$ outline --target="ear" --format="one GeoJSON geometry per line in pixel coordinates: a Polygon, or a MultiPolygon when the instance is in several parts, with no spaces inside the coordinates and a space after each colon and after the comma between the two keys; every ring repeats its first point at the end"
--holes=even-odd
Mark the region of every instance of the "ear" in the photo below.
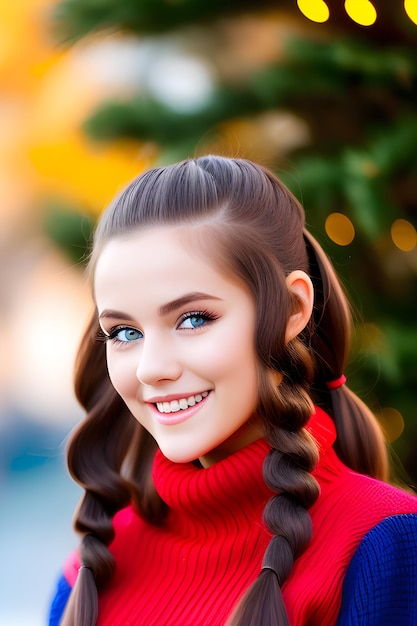
{"type": "Polygon", "coordinates": [[[303,270],[295,270],[286,277],[286,283],[288,288],[296,297],[297,308],[288,320],[285,337],[286,344],[292,340],[305,328],[309,321],[312,313],[314,301],[314,289],[310,278],[303,270]]]}

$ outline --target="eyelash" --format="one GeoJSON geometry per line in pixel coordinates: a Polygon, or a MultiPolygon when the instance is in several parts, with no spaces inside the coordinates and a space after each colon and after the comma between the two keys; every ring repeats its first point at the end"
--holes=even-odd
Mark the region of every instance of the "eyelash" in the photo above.
{"type": "Polygon", "coordinates": [[[109,339],[109,335],[104,332],[100,326],[96,333],[94,339],[98,342],[105,342],[109,339]]]}
{"type": "Polygon", "coordinates": [[[111,342],[115,344],[121,344],[126,345],[131,342],[122,341],[117,338],[118,333],[124,330],[136,330],[137,332],[141,332],[133,327],[124,325],[118,325],[110,329],[108,333],[104,332],[101,328],[97,331],[96,337],[96,341],[105,342],[111,342]]]}
{"type": "Polygon", "coordinates": [[[201,311],[193,311],[185,313],[181,315],[177,323],[177,327],[181,325],[184,321],[193,317],[199,317],[205,320],[206,324],[212,322],[218,319],[219,316],[212,312],[207,310],[201,311]]]}
{"type": "MultiPolygon", "coordinates": [[[[104,332],[100,327],[96,335],[96,341],[106,342],[110,341],[116,344],[121,344],[125,345],[129,343],[118,339],[117,335],[120,331],[130,329],[137,330],[132,327],[124,325],[120,325],[111,328],[108,333],[104,332]]],[[[219,316],[214,313],[207,310],[202,311],[193,311],[182,314],[176,324],[177,329],[184,321],[193,317],[200,317],[207,323],[217,320],[219,316]]],[[[186,330],[194,330],[192,329],[183,329],[186,330]]]]}

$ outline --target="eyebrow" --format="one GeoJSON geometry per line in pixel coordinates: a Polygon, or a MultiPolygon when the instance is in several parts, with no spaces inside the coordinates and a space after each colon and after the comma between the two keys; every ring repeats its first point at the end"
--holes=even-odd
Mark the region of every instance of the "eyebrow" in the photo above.
{"type": "MultiPolygon", "coordinates": [[[[174,311],[182,307],[195,301],[204,300],[214,300],[219,301],[221,298],[201,292],[192,292],[182,296],[159,307],[159,316],[165,316],[174,311]]],[[[130,321],[134,321],[133,318],[125,313],[115,310],[105,310],[99,315],[100,319],[104,318],[119,319],[125,319],[130,321]]]]}

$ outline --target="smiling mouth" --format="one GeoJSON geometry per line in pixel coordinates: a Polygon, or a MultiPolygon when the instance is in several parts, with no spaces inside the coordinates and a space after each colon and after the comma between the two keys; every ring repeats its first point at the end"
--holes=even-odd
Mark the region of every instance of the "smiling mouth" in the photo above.
{"type": "Polygon", "coordinates": [[[175,413],[184,410],[189,409],[187,408],[192,407],[202,401],[208,395],[209,391],[205,391],[200,394],[193,395],[186,398],[182,398],[178,400],[174,400],[170,402],[157,402],[155,405],[160,413],[166,413],[164,414],[175,413]]]}

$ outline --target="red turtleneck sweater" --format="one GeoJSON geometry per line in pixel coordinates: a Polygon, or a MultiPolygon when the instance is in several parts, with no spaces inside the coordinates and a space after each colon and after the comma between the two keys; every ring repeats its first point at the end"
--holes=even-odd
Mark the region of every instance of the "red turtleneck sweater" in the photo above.
{"type": "MultiPolygon", "coordinates": [[[[271,537],[262,524],[262,511],[271,494],[263,482],[262,463],[270,447],[262,438],[209,468],[202,469],[190,464],[173,464],[158,451],[154,462],[153,477],[158,493],[169,506],[169,514],[163,527],[152,526],[138,517],[130,507],[118,513],[114,521],[116,536],[110,547],[116,561],[116,574],[107,588],[100,593],[98,626],[222,626],[242,593],[258,575],[264,552],[271,537]]],[[[282,590],[291,626],[331,626],[335,624],[340,607],[342,582],[348,565],[358,545],[366,533],[384,518],[400,513],[417,512],[417,499],[381,482],[354,473],[340,462],[331,447],[335,438],[334,422],[318,408],[307,426],[320,447],[320,461],[314,473],[322,492],[310,511],[313,524],[313,538],[307,550],[295,563],[291,574],[282,590]]],[[[80,564],[76,554],[66,563],[65,574],[69,584],[73,584],[80,564]]]]}

